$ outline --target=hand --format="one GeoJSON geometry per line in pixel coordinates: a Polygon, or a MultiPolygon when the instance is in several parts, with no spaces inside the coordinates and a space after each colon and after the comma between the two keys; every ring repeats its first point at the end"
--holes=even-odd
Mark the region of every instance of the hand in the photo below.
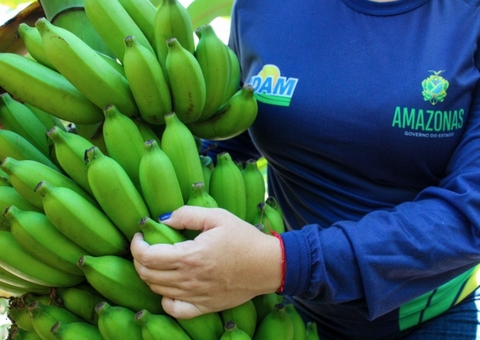
{"type": "Polygon", "coordinates": [[[224,310],[238,305],[260,294],[275,292],[281,284],[281,250],[279,240],[275,237],[264,233],[224,209],[184,206],[173,212],[171,218],[162,222],[176,229],[190,229],[203,231],[193,240],[177,243],[173,245],[164,244],[150,245],[144,241],[141,233],[137,233],[132,240],[131,246],[135,267],[139,275],[150,287],[154,292],[163,296],[162,303],[165,312],[177,318],[189,318],[206,313],[224,310]]]}

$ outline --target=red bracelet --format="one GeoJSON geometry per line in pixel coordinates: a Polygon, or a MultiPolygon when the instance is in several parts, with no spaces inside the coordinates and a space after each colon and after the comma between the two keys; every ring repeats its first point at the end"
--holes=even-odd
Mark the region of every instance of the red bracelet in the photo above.
{"type": "Polygon", "coordinates": [[[282,254],[281,264],[282,270],[282,275],[281,284],[276,293],[283,293],[285,281],[286,269],[285,252],[283,240],[280,234],[274,231],[271,231],[271,234],[277,238],[279,240],[282,254]]]}

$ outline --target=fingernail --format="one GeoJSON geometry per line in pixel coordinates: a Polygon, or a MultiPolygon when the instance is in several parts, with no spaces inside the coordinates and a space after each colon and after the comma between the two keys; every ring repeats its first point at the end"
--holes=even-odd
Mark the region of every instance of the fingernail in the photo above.
{"type": "Polygon", "coordinates": [[[163,221],[168,219],[170,218],[172,213],[170,212],[166,212],[168,213],[165,213],[159,216],[158,219],[159,221],[163,221]]]}

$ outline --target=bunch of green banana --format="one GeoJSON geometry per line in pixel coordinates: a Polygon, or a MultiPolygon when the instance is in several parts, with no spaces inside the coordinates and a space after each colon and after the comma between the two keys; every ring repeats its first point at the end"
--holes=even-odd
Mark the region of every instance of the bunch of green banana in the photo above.
{"type": "Polygon", "coordinates": [[[146,309],[153,313],[163,313],[163,309],[161,305],[161,296],[154,293],[145,282],[141,280],[136,271],[132,261],[115,255],[95,256],[90,256],[86,255],[79,260],[78,265],[84,272],[87,280],[101,295],[116,304],[135,311],[146,309]]]}
{"type": "Polygon", "coordinates": [[[149,216],[148,208],[143,198],[123,167],[116,161],[102,152],[95,146],[85,151],[85,159],[87,163],[87,174],[90,187],[96,200],[105,213],[129,241],[132,239],[134,234],[140,230],[137,222],[145,216],[149,216]]]}
{"type": "Polygon", "coordinates": [[[182,206],[184,203],[181,187],[174,167],[170,159],[160,146],[156,140],[153,139],[143,142],[144,152],[140,161],[139,170],[139,177],[142,195],[149,209],[150,213],[153,218],[157,218],[161,215],[172,211],[182,206]]]}
{"type": "Polygon", "coordinates": [[[228,152],[223,152],[217,155],[217,163],[212,172],[210,180],[209,193],[215,200],[220,208],[224,208],[245,221],[246,215],[246,190],[241,170],[238,167],[233,160],[228,152]]]}
{"type": "Polygon", "coordinates": [[[144,308],[135,314],[135,319],[141,328],[142,339],[145,340],[171,339],[186,340],[190,340],[190,337],[174,318],[164,314],[154,314],[144,308]]]}

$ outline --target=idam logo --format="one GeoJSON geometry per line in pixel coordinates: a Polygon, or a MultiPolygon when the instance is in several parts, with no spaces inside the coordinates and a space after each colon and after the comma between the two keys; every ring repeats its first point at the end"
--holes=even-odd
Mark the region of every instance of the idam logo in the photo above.
{"type": "Polygon", "coordinates": [[[279,68],[275,65],[267,64],[262,69],[257,75],[252,77],[249,82],[255,89],[255,96],[258,101],[271,105],[284,106],[290,106],[290,104],[298,79],[294,78],[289,78],[282,76],[279,68]]]}

